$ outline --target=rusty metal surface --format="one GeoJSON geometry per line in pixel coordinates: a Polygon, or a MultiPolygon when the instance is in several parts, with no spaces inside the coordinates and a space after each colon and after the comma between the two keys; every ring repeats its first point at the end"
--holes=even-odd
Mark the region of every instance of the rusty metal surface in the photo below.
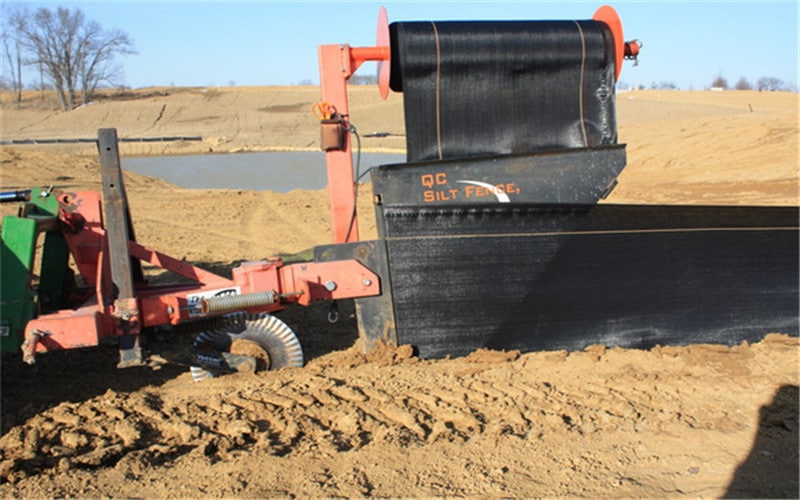
{"type": "Polygon", "coordinates": [[[134,290],[134,280],[142,276],[141,265],[129,255],[129,241],[135,240],[131,227],[130,218],[121,167],[117,141],[117,133],[115,129],[99,129],[98,134],[98,147],[101,172],[103,203],[103,218],[107,239],[111,276],[113,287],[111,291],[114,307],[113,315],[117,318],[120,337],[120,367],[125,367],[141,365],[143,361],[138,334],[140,329],[139,312],[134,290]]]}

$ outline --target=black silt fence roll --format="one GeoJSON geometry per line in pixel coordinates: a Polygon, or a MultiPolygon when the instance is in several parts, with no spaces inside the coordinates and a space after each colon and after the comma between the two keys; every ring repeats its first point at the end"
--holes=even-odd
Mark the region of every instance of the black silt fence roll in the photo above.
{"type": "Polygon", "coordinates": [[[615,74],[613,36],[605,23],[584,21],[406,22],[390,24],[392,60],[391,89],[404,93],[408,162],[456,158],[529,153],[539,151],[615,144],[617,140],[614,94],[615,74]]]}

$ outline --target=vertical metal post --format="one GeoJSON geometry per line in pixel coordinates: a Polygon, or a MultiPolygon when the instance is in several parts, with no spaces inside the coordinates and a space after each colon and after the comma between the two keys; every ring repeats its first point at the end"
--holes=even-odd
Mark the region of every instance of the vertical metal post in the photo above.
{"type": "Polygon", "coordinates": [[[104,225],[107,237],[113,296],[113,315],[116,319],[120,345],[120,368],[142,365],[143,361],[139,338],[140,325],[138,304],[134,292],[134,269],[129,250],[129,214],[120,161],[116,128],[98,130],[98,145],[102,184],[104,225]]]}
{"type": "MultiPolygon", "coordinates": [[[[345,146],[343,150],[326,151],[326,160],[329,192],[332,216],[334,243],[359,241],[358,221],[355,215],[356,205],[351,139],[347,133],[345,139],[345,146]]],[[[318,48],[322,100],[333,104],[338,114],[349,122],[349,112],[346,83],[351,74],[350,49],[348,45],[323,45],[318,48]]]]}

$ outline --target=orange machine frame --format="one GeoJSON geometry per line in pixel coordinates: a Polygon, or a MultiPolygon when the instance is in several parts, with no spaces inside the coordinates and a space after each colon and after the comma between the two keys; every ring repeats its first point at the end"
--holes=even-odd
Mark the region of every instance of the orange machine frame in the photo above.
{"type": "MultiPolygon", "coordinates": [[[[59,193],[60,211],[59,218],[65,231],[65,238],[85,283],[95,289],[81,298],[84,305],[77,308],[41,315],[27,324],[22,349],[26,360],[32,362],[36,352],[98,345],[100,336],[137,337],[143,327],[179,323],[226,312],[222,305],[212,312],[207,306],[213,300],[202,298],[199,311],[190,298],[234,287],[239,292],[229,310],[275,311],[292,302],[307,305],[315,301],[374,296],[382,294],[379,276],[354,259],[285,265],[280,259],[244,263],[234,271],[230,280],[143,246],[129,238],[127,203],[122,183],[116,132],[112,129],[100,129],[98,143],[105,191],[102,203],[98,192],[59,193]],[[120,266],[130,258],[168,270],[191,280],[190,284],[151,285],[133,282],[129,266],[120,266]],[[125,282],[130,289],[126,296],[117,296],[117,282],[125,282]],[[112,204],[116,211],[103,213],[112,204]]],[[[334,126],[334,142],[325,149],[334,243],[359,242],[355,184],[346,82],[365,61],[378,61],[380,93],[384,99],[388,96],[390,59],[389,30],[385,9],[380,8],[376,47],[351,47],[347,44],[321,45],[318,51],[322,102],[316,106],[324,125],[334,126]]],[[[604,6],[595,13],[595,19],[610,25],[615,41],[618,77],[623,57],[635,58],[640,46],[637,42],[623,42],[621,22],[612,7],[604,6]]],[[[142,362],[137,342],[132,350],[133,354],[122,366],[142,362]]]]}

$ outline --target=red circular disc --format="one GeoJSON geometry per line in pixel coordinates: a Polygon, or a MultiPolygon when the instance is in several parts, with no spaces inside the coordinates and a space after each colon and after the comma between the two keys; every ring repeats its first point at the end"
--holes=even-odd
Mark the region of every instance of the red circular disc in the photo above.
{"type": "Polygon", "coordinates": [[[381,6],[378,17],[376,39],[376,47],[386,47],[386,59],[377,61],[378,82],[379,90],[381,97],[385,100],[388,98],[390,77],[391,60],[390,37],[387,13],[385,7],[381,6]]]}
{"type": "Polygon", "coordinates": [[[614,38],[615,56],[615,80],[618,80],[621,72],[624,55],[624,49],[625,45],[621,21],[617,13],[614,8],[608,5],[603,5],[597,10],[593,16],[593,20],[605,23],[610,29],[614,38]]]}

